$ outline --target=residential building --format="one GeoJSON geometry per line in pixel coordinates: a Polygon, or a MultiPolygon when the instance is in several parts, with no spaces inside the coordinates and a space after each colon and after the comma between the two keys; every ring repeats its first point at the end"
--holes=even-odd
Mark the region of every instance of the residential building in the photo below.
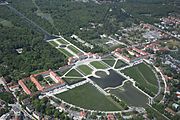
{"type": "Polygon", "coordinates": [[[177,114],[170,108],[168,106],[166,109],[165,107],[165,111],[172,115],[173,116],[177,114]]]}
{"type": "Polygon", "coordinates": [[[177,91],[176,94],[177,98],[179,98],[180,100],[180,91],[177,91]]]}
{"type": "Polygon", "coordinates": [[[42,118],[42,114],[36,111],[35,112],[34,110],[33,115],[37,120],[41,120],[42,118]]]}
{"type": "Polygon", "coordinates": [[[50,76],[56,83],[60,83],[63,84],[64,82],[56,73],[51,70],[50,71],[50,76]]]}

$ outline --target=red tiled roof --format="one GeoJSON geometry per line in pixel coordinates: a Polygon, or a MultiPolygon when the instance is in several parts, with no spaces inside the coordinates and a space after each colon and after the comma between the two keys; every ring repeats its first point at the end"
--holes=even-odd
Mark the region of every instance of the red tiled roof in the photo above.
{"type": "Polygon", "coordinates": [[[32,93],[30,91],[23,82],[23,80],[19,80],[18,82],[20,86],[21,86],[25,93],[30,95],[32,93]]]}
{"type": "Polygon", "coordinates": [[[180,92],[178,91],[177,90],[176,95],[179,99],[180,97],[180,92]]]}
{"type": "Polygon", "coordinates": [[[133,50],[143,55],[147,55],[147,53],[141,50],[134,47],[133,50]]]}
{"type": "Polygon", "coordinates": [[[59,82],[61,83],[65,83],[64,82],[55,72],[51,71],[50,74],[51,75],[59,82]]]}
{"type": "Polygon", "coordinates": [[[108,114],[107,116],[108,120],[115,120],[114,116],[112,114],[108,114]]]}
{"type": "Polygon", "coordinates": [[[42,87],[34,76],[35,75],[31,75],[30,78],[32,82],[36,85],[37,89],[42,91],[43,89],[43,87],[42,87]]]}

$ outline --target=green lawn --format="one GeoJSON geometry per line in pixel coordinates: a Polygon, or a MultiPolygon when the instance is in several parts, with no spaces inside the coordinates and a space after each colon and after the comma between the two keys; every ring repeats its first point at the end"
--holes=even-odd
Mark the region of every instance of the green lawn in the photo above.
{"type": "Polygon", "coordinates": [[[118,60],[115,66],[115,70],[116,69],[123,67],[127,65],[126,63],[120,60],[118,60]]]}
{"type": "Polygon", "coordinates": [[[102,59],[106,60],[112,60],[116,59],[112,56],[109,56],[102,59]]]}
{"type": "Polygon", "coordinates": [[[82,76],[79,72],[74,69],[72,69],[72,70],[68,72],[65,76],[78,77],[82,77],[82,76]]]}
{"type": "Polygon", "coordinates": [[[57,47],[60,45],[54,41],[49,41],[49,42],[52,46],[57,47]]]}
{"type": "Polygon", "coordinates": [[[144,63],[143,64],[139,64],[138,68],[139,70],[144,76],[146,80],[154,85],[158,85],[156,76],[155,75],[152,70],[153,69],[149,67],[151,66],[149,66],[144,63]]]}
{"type": "Polygon", "coordinates": [[[52,78],[48,77],[46,77],[45,80],[49,82],[51,84],[55,84],[55,82],[52,78]]]}
{"type": "Polygon", "coordinates": [[[110,98],[107,97],[98,91],[95,87],[88,83],[89,84],[86,84],[63,93],[57,94],[56,97],[58,97],[65,101],[74,105],[76,105],[83,108],[90,109],[98,110],[109,111],[114,111],[121,110],[121,106],[120,106],[113,102],[115,101],[112,102],[112,98],[110,101],[110,98]]]}
{"type": "Polygon", "coordinates": [[[14,25],[12,24],[13,23],[4,19],[1,19],[0,17],[0,24],[6,27],[14,27],[14,25]]]}
{"type": "Polygon", "coordinates": [[[56,40],[62,44],[67,44],[65,45],[69,44],[69,43],[62,39],[60,39],[56,40]]]}
{"type": "Polygon", "coordinates": [[[109,68],[107,66],[103,64],[99,61],[92,61],[94,62],[89,63],[97,69],[104,69],[109,68]]]}
{"type": "Polygon", "coordinates": [[[47,82],[46,80],[42,80],[44,81],[39,81],[40,85],[44,87],[49,84],[47,82]]]}
{"type": "Polygon", "coordinates": [[[149,117],[150,115],[152,119],[153,117],[157,119],[158,120],[170,120],[168,119],[161,114],[163,113],[159,113],[161,112],[155,110],[154,108],[149,106],[150,107],[146,108],[147,114],[149,117]]]}
{"type": "Polygon", "coordinates": [[[72,57],[73,55],[64,49],[60,48],[57,49],[67,57],[72,57]]]}
{"type": "Polygon", "coordinates": [[[68,68],[68,69],[63,70],[65,71],[56,71],[56,72],[59,76],[63,76],[67,71],[71,69],[72,68],[68,68]]]}
{"type": "Polygon", "coordinates": [[[126,102],[129,106],[143,107],[147,107],[148,99],[148,97],[133,86],[132,82],[128,82],[130,81],[126,82],[125,83],[123,86],[116,89],[110,90],[110,94],[111,93],[118,97],[122,100],[126,102]]]}
{"type": "Polygon", "coordinates": [[[104,62],[110,66],[113,67],[113,66],[115,62],[115,60],[103,60],[103,62],[104,62]]]}
{"type": "Polygon", "coordinates": [[[92,74],[92,69],[86,65],[82,65],[77,68],[85,75],[89,75],[92,74]]]}
{"type": "MultiPolygon", "coordinates": [[[[64,49],[63,48],[59,48],[57,49],[67,57],[69,57],[73,56],[73,55],[64,49]]],[[[54,41],[49,41],[50,44],[55,47],[58,47],[58,44],[54,41]]]]}
{"type": "Polygon", "coordinates": [[[71,50],[76,54],[78,54],[82,52],[80,51],[76,48],[73,46],[71,45],[67,47],[71,50]]]}
{"type": "Polygon", "coordinates": [[[153,72],[146,64],[142,63],[141,64],[134,66],[130,68],[128,68],[124,70],[122,70],[122,72],[134,79],[134,80],[142,86],[148,89],[155,94],[158,92],[158,87],[157,80],[153,72]]]}
{"type": "Polygon", "coordinates": [[[26,80],[25,82],[24,80],[24,83],[31,92],[33,92],[33,93],[38,91],[38,89],[37,89],[35,84],[30,80],[26,80]]]}
{"type": "Polygon", "coordinates": [[[70,85],[81,81],[85,79],[83,78],[67,78],[65,77],[61,79],[65,80],[69,85],[70,83],[70,85]]]}

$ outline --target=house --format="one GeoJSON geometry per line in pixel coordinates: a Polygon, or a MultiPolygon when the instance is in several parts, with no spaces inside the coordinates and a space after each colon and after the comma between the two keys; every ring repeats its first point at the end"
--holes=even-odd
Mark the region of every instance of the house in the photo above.
{"type": "Polygon", "coordinates": [[[34,110],[33,115],[37,120],[41,120],[42,118],[42,114],[36,111],[35,112],[34,110]]]}
{"type": "Polygon", "coordinates": [[[172,107],[175,111],[179,111],[180,109],[180,105],[175,103],[174,104],[173,102],[172,107]]]}
{"type": "Polygon", "coordinates": [[[131,60],[129,60],[131,59],[127,57],[122,55],[118,52],[115,52],[114,55],[115,57],[119,58],[128,63],[130,63],[131,60]]]}
{"type": "Polygon", "coordinates": [[[180,100],[180,91],[177,91],[176,94],[177,98],[179,98],[180,100]]]}
{"type": "Polygon", "coordinates": [[[108,120],[115,120],[115,118],[113,114],[108,114],[107,117],[108,120]]]}
{"type": "Polygon", "coordinates": [[[111,53],[114,54],[115,57],[119,58],[124,61],[128,63],[133,63],[141,61],[145,58],[147,57],[148,53],[147,53],[142,50],[138,49],[134,47],[131,47],[127,49],[125,48],[121,48],[123,49],[118,48],[114,51],[111,53]]]}
{"type": "Polygon", "coordinates": [[[132,49],[138,53],[144,56],[148,54],[147,53],[141,50],[134,47],[132,49]]]}
{"type": "Polygon", "coordinates": [[[28,105],[27,104],[26,109],[29,113],[31,113],[35,110],[34,109],[33,105],[28,105]]]}
{"type": "Polygon", "coordinates": [[[91,44],[86,42],[84,45],[92,49],[95,47],[91,44]]]}
{"type": "Polygon", "coordinates": [[[20,109],[15,106],[13,106],[12,109],[13,113],[14,111],[15,116],[20,116],[21,115],[21,111],[19,110],[20,109]]]}
{"type": "Polygon", "coordinates": [[[78,36],[73,34],[71,37],[72,38],[78,40],[79,42],[84,44],[86,42],[84,41],[78,37],[78,36]]]}
{"type": "Polygon", "coordinates": [[[83,60],[88,58],[88,55],[82,54],[80,54],[79,56],[78,54],[79,60],[83,60]]]}
{"type": "Polygon", "coordinates": [[[165,111],[173,116],[177,114],[171,109],[172,108],[167,107],[166,106],[165,111]]]}
{"type": "Polygon", "coordinates": [[[79,116],[81,117],[79,118],[86,118],[86,114],[87,116],[86,112],[82,111],[81,111],[79,116]]]}
{"type": "Polygon", "coordinates": [[[68,65],[70,65],[76,63],[79,59],[75,57],[69,57],[68,60],[68,65]]]}
{"type": "Polygon", "coordinates": [[[29,98],[27,98],[21,101],[22,105],[26,106],[30,104],[31,103],[29,98]]]}
{"type": "Polygon", "coordinates": [[[20,49],[16,49],[17,53],[21,54],[23,52],[23,48],[18,48],[20,49]]]}
{"type": "Polygon", "coordinates": [[[93,58],[93,54],[89,52],[88,54],[87,52],[87,55],[89,58],[93,58]]]}
{"type": "Polygon", "coordinates": [[[99,59],[101,57],[96,53],[94,55],[93,53],[93,57],[96,59],[99,59]]]}
{"type": "Polygon", "coordinates": [[[9,86],[9,88],[11,91],[15,91],[19,89],[19,85],[12,85],[14,86],[9,86]]]}

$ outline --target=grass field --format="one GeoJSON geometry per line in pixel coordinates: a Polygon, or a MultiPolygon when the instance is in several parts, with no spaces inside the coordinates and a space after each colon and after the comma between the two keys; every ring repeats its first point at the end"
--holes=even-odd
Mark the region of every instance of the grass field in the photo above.
{"type": "Polygon", "coordinates": [[[148,89],[155,94],[158,92],[158,85],[157,80],[154,73],[153,72],[146,64],[142,63],[141,64],[134,66],[130,68],[128,68],[124,70],[121,71],[127,75],[132,78],[141,85],[148,89]]]}
{"type": "Polygon", "coordinates": [[[61,72],[62,71],[58,71],[56,72],[59,76],[63,76],[67,71],[71,69],[72,68],[69,68],[65,70],[61,72]]]}
{"type": "Polygon", "coordinates": [[[81,81],[86,79],[82,78],[67,78],[65,77],[61,79],[65,80],[69,85],[70,85],[81,81]]]}
{"type": "Polygon", "coordinates": [[[46,80],[41,80],[43,81],[39,81],[40,85],[44,87],[49,84],[48,83],[46,80]]]}
{"type": "Polygon", "coordinates": [[[82,76],[79,72],[74,69],[72,69],[72,70],[68,72],[65,76],[78,77],[82,77],[82,76]]]}
{"type": "Polygon", "coordinates": [[[124,101],[130,106],[145,107],[147,107],[147,104],[145,103],[148,103],[148,97],[141,92],[132,85],[132,82],[126,82],[124,85],[124,86],[118,88],[113,90],[110,90],[110,94],[111,93],[118,97],[124,101]]]}
{"type": "Polygon", "coordinates": [[[116,59],[112,56],[109,56],[102,59],[106,60],[112,60],[116,59]]]}
{"type": "Polygon", "coordinates": [[[62,44],[67,44],[65,45],[69,44],[69,43],[62,39],[60,39],[56,40],[62,44]]]}
{"type": "MultiPolygon", "coordinates": [[[[73,56],[73,55],[64,49],[60,48],[57,49],[67,57],[69,57],[73,56]]],[[[49,42],[52,46],[57,47],[60,45],[54,41],[49,41],[49,42]]]]}
{"type": "Polygon", "coordinates": [[[71,45],[67,47],[71,50],[76,54],[78,54],[82,52],[80,51],[76,48],[73,46],[71,45]]]}
{"type": "Polygon", "coordinates": [[[103,60],[103,62],[104,62],[110,66],[113,67],[113,66],[115,62],[115,60],[103,60]]]}
{"type": "Polygon", "coordinates": [[[58,47],[58,44],[54,41],[49,41],[50,44],[55,47],[58,47]]]}
{"type": "Polygon", "coordinates": [[[107,66],[103,64],[99,61],[92,61],[94,62],[89,63],[97,69],[106,69],[107,67],[107,66]]]}
{"type": "Polygon", "coordinates": [[[92,72],[93,70],[91,68],[86,65],[81,65],[77,68],[85,75],[89,75],[93,73],[92,72]]]}
{"type": "Polygon", "coordinates": [[[48,82],[47,83],[51,84],[55,84],[55,82],[51,77],[47,77],[44,79],[48,82]]]}
{"type": "Polygon", "coordinates": [[[98,91],[95,87],[88,83],[88,84],[83,85],[79,87],[73,89],[63,93],[57,94],[56,97],[60,98],[65,101],[74,105],[87,109],[101,110],[106,111],[115,111],[123,109],[120,107],[122,106],[117,105],[111,98],[107,97],[98,91]]]}
{"type": "Polygon", "coordinates": [[[0,18],[0,24],[6,27],[13,27],[14,25],[13,26],[12,22],[5,20],[0,18]]]}
{"type": "Polygon", "coordinates": [[[69,57],[73,56],[73,55],[64,49],[59,48],[57,49],[67,57],[69,57]]]}
{"type": "Polygon", "coordinates": [[[141,64],[139,64],[138,68],[139,70],[143,75],[148,82],[153,84],[154,85],[158,85],[156,76],[155,75],[152,70],[152,68],[151,68],[147,65],[143,63],[141,64]]]}
{"type": "Polygon", "coordinates": [[[150,107],[146,108],[146,109],[148,116],[152,116],[158,120],[171,120],[166,118],[168,117],[163,116],[162,113],[159,112],[152,107],[148,106],[150,107]]]}
{"type": "Polygon", "coordinates": [[[118,60],[115,66],[115,70],[116,69],[123,67],[127,65],[126,63],[120,60],[118,60]]]}

